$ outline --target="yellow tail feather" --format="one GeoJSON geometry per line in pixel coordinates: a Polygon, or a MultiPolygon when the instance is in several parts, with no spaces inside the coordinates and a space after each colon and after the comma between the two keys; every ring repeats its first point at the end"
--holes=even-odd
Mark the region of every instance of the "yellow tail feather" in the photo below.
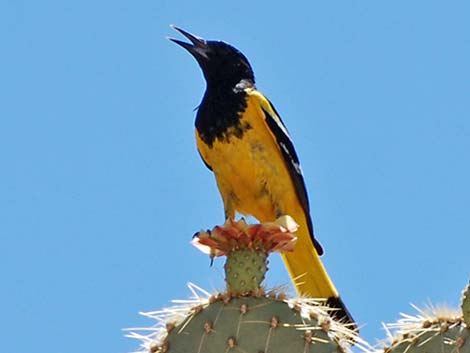
{"type": "Polygon", "coordinates": [[[333,284],[313,246],[308,230],[306,226],[301,226],[297,232],[298,241],[293,252],[285,253],[282,254],[283,260],[294,283],[295,288],[299,295],[303,295],[315,298],[323,298],[338,297],[338,292],[333,284]]]}
{"type": "Polygon", "coordinates": [[[282,256],[290,276],[299,295],[314,298],[325,299],[327,306],[333,308],[332,315],[337,319],[343,322],[350,324],[353,329],[358,329],[351,315],[341,299],[324,266],[319,257],[311,239],[305,218],[302,213],[295,212],[296,220],[300,225],[296,235],[298,239],[294,251],[283,253],[282,256]]]}

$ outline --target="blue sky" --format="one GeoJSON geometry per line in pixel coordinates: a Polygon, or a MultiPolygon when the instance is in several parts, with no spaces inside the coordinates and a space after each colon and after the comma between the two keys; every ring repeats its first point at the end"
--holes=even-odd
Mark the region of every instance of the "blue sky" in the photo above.
{"type": "MultiPolygon", "coordinates": [[[[190,294],[185,284],[190,281],[210,290],[223,287],[221,260],[211,269],[208,259],[188,244],[194,232],[223,222],[223,209],[213,177],[201,162],[194,146],[193,120],[204,89],[203,77],[193,58],[164,37],[179,35],[169,28],[172,23],[207,38],[225,40],[242,50],[254,66],[258,88],[272,100],[290,131],[303,166],[317,235],[325,249],[324,263],[357,321],[363,326],[363,336],[371,341],[385,336],[380,323],[394,321],[400,312],[413,312],[408,303],[445,302],[457,306],[461,291],[469,278],[468,253],[470,246],[470,68],[469,1],[361,1],[284,3],[241,1],[57,1],[5,0],[0,3],[0,167],[0,330],[4,352],[92,353],[133,351],[138,343],[123,337],[122,328],[150,324],[137,313],[167,306],[172,298],[185,298],[190,294]]],[[[279,259],[274,258],[268,284],[275,285],[290,282],[279,259]]]]}

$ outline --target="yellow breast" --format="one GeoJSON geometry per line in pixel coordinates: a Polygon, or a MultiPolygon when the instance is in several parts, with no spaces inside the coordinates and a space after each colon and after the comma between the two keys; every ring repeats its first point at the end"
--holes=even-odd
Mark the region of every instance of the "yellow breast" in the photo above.
{"type": "Polygon", "coordinates": [[[204,159],[212,168],[216,178],[218,186],[223,198],[225,207],[246,215],[252,215],[261,221],[271,221],[281,214],[285,213],[288,203],[295,203],[295,191],[278,145],[265,121],[264,113],[256,96],[248,95],[247,100],[247,107],[241,118],[241,124],[248,127],[241,137],[237,137],[228,130],[227,134],[228,138],[221,140],[215,140],[211,147],[205,144],[197,134],[196,135],[198,149],[204,159]]]}

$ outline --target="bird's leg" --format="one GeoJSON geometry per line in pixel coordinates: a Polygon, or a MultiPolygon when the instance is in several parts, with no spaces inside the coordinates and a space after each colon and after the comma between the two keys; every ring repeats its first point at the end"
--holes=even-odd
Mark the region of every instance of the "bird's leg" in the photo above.
{"type": "Polygon", "coordinates": [[[235,220],[235,211],[234,201],[237,199],[230,184],[226,182],[223,178],[219,177],[216,172],[215,174],[217,185],[221,195],[224,207],[224,211],[225,221],[229,220],[235,220]]]}
{"type": "Polygon", "coordinates": [[[225,205],[224,210],[225,220],[234,220],[235,216],[235,210],[232,208],[225,205]]]}
{"type": "Polygon", "coordinates": [[[222,194],[223,201],[224,207],[224,211],[225,221],[230,220],[234,220],[235,218],[235,209],[233,199],[234,201],[235,196],[231,192],[226,195],[222,194]]]}
{"type": "Polygon", "coordinates": [[[274,211],[275,211],[276,219],[277,219],[285,215],[285,214],[282,210],[279,204],[277,204],[277,203],[273,205],[274,211]]]}

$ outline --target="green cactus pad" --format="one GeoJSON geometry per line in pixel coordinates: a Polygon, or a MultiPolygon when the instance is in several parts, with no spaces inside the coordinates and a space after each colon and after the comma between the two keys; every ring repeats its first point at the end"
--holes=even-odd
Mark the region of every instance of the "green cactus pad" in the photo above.
{"type": "Polygon", "coordinates": [[[467,328],[470,328],[470,283],[465,289],[463,293],[462,301],[462,305],[461,306],[465,323],[466,323],[467,328]]]}
{"type": "Polygon", "coordinates": [[[396,334],[393,339],[391,345],[384,349],[384,353],[470,353],[470,332],[463,321],[460,313],[456,312],[450,312],[449,309],[442,309],[430,308],[429,312],[421,311],[419,316],[413,316],[405,315],[404,318],[395,324],[387,325],[391,328],[397,330],[396,334]]]}
{"type": "Polygon", "coordinates": [[[267,270],[267,255],[265,252],[257,251],[248,248],[230,252],[227,256],[227,260],[224,267],[225,269],[227,288],[228,292],[235,294],[244,295],[255,292],[258,290],[267,270]]]}
{"type": "Polygon", "coordinates": [[[469,331],[463,325],[453,325],[449,327],[446,327],[447,323],[442,323],[442,324],[427,328],[423,327],[421,331],[416,331],[415,334],[406,336],[387,349],[384,352],[391,353],[457,353],[470,353],[470,348],[469,331]]]}
{"type": "Polygon", "coordinates": [[[277,299],[262,297],[240,297],[236,298],[222,297],[207,306],[198,308],[182,322],[172,329],[161,345],[153,350],[156,352],[183,353],[202,353],[241,352],[247,353],[272,352],[307,353],[305,352],[327,353],[342,352],[339,343],[329,331],[330,319],[325,316],[320,319],[314,311],[303,310],[300,304],[291,308],[287,302],[277,299]]]}

